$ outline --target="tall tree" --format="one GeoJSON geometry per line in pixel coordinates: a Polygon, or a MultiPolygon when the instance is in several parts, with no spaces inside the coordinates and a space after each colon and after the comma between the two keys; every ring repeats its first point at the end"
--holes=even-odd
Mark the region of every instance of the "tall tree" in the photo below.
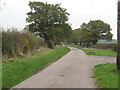
{"type": "Polygon", "coordinates": [[[81,28],[81,40],[80,41],[84,43],[88,46],[91,44],[96,44],[98,40],[105,39],[103,40],[108,40],[108,41],[112,40],[112,36],[113,36],[110,31],[111,31],[110,25],[107,25],[109,24],[102,22],[104,21],[98,20],[92,20],[94,21],[90,21],[88,24],[84,23],[82,24],[80,30],[81,28]]]}
{"type": "Polygon", "coordinates": [[[49,48],[54,48],[55,41],[57,41],[56,39],[65,37],[66,35],[70,30],[70,25],[67,23],[68,19],[69,13],[66,12],[66,9],[65,9],[61,7],[60,8],[60,4],[51,4],[40,2],[29,2],[29,4],[31,11],[27,13],[28,16],[26,20],[29,24],[28,26],[30,31],[31,31],[36,34],[39,35],[39,36],[44,38],[46,43],[49,48]]]}
{"type": "Polygon", "coordinates": [[[118,21],[117,28],[118,26],[117,31],[117,36],[118,42],[118,46],[117,53],[118,51],[117,56],[117,69],[120,70],[120,0],[118,2],[118,21]]]}

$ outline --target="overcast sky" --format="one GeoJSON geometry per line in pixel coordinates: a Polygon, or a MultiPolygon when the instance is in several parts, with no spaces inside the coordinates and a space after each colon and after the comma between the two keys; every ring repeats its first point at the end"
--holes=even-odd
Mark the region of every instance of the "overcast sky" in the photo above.
{"type": "MultiPolygon", "coordinates": [[[[82,23],[84,22],[86,23],[90,21],[91,20],[97,20],[99,19],[111,25],[112,33],[114,34],[113,38],[117,39],[117,0],[33,0],[36,1],[40,1],[47,2],[52,4],[61,3],[61,6],[67,9],[67,13],[68,11],[70,14],[69,18],[69,22],[72,26],[73,29],[75,29],[79,28],[82,23]]],[[[26,13],[30,11],[29,7],[28,5],[29,1],[34,1],[32,0],[1,0],[0,7],[2,7],[1,11],[0,12],[0,27],[4,27],[6,28],[13,27],[21,29],[23,29],[27,23],[26,22],[25,20],[27,16],[26,13]]]]}

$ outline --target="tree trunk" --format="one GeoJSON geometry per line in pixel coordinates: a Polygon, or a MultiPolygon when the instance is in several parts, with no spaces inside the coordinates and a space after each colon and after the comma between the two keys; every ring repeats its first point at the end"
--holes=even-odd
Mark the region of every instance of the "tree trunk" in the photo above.
{"type": "Polygon", "coordinates": [[[116,61],[117,65],[117,68],[120,72],[120,0],[118,3],[118,16],[117,29],[117,38],[118,42],[117,55],[117,63],[116,61]]]}
{"type": "Polygon", "coordinates": [[[82,43],[82,42],[80,42],[79,44],[81,47],[82,43]]]}
{"type": "Polygon", "coordinates": [[[54,49],[54,46],[51,40],[46,40],[47,47],[51,49],[54,49]]]}
{"type": "Polygon", "coordinates": [[[53,49],[54,49],[54,45],[50,38],[50,37],[45,34],[44,33],[44,37],[45,43],[46,43],[48,48],[53,49]]]}
{"type": "Polygon", "coordinates": [[[97,40],[93,40],[92,43],[94,46],[97,42],[97,40]]]}

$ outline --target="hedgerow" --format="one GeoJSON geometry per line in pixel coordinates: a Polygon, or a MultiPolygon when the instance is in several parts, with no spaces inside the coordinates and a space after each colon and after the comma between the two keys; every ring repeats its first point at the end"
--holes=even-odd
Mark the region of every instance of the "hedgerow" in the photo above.
{"type": "Polygon", "coordinates": [[[27,31],[19,31],[13,28],[8,30],[3,30],[2,33],[2,53],[3,57],[11,58],[11,57],[24,55],[25,54],[29,54],[36,50],[37,49],[41,47],[45,46],[44,39],[36,36],[36,35],[33,34],[27,31]]]}

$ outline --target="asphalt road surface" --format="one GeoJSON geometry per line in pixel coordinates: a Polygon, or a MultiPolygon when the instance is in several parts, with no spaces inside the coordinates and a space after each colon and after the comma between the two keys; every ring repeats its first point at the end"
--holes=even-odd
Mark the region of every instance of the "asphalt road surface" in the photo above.
{"type": "Polygon", "coordinates": [[[71,48],[71,51],[67,54],[64,56],[59,60],[46,68],[35,75],[19,84],[12,88],[96,88],[95,83],[95,79],[93,77],[94,66],[97,64],[108,63],[115,63],[115,57],[111,57],[97,56],[90,56],[86,55],[83,51],[75,48],[71,48]]]}

